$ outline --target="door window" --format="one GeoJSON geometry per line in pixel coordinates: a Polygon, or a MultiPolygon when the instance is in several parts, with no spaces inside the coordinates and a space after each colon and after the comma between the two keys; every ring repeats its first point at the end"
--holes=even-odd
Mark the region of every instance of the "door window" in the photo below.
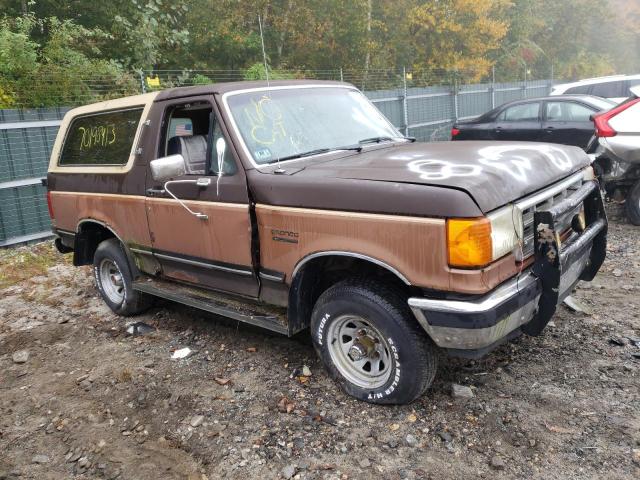
{"type": "Polygon", "coordinates": [[[530,121],[538,121],[540,104],[539,102],[530,103],[522,104],[509,107],[502,112],[498,119],[507,122],[530,121]]]}
{"type": "MultiPolygon", "coordinates": [[[[166,114],[164,138],[164,151],[159,152],[160,156],[181,154],[185,160],[187,175],[218,175],[218,166],[215,142],[222,134],[220,127],[214,116],[212,107],[209,102],[194,102],[186,104],[170,106],[166,114]]],[[[223,173],[229,175],[236,172],[235,162],[229,147],[225,149],[223,173]]]]}
{"type": "Polygon", "coordinates": [[[587,122],[594,111],[586,106],[572,102],[546,102],[546,120],[552,122],[587,122]]]}

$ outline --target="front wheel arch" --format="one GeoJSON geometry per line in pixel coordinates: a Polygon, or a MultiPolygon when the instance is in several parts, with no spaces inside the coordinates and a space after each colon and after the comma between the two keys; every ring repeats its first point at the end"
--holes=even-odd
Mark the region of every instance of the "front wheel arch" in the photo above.
{"type": "Polygon", "coordinates": [[[333,252],[320,252],[306,256],[297,264],[293,272],[289,290],[287,314],[291,335],[310,327],[311,316],[315,303],[322,293],[335,284],[346,279],[364,276],[377,279],[403,292],[408,296],[421,294],[421,290],[411,285],[409,281],[398,271],[378,260],[363,255],[346,252],[331,251],[333,252]]]}

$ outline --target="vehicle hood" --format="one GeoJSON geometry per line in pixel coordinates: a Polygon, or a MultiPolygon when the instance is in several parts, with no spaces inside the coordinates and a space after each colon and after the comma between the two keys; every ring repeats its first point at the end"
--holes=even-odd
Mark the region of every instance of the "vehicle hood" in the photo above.
{"type": "Polygon", "coordinates": [[[576,147],[532,142],[496,142],[466,141],[465,142],[409,143],[371,150],[325,161],[316,160],[295,173],[293,177],[305,176],[322,177],[327,181],[331,179],[371,181],[444,187],[463,191],[470,195],[481,210],[485,213],[537,191],[589,165],[589,159],[583,150],[576,147]]]}

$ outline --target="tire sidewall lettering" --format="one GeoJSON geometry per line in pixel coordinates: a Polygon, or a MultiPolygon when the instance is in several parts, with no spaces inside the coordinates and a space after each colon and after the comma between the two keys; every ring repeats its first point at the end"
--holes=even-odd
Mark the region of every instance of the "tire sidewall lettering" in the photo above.
{"type": "MultiPolygon", "coordinates": [[[[398,388],[403,377],[400,359],[400,350],[397,344],[391,336],[386,336],[386,340],[389,346],[393,358],[392,367],[393,370],[389,381],[384,385],[375,390],[369,391],[366,395],[367,400],[376,400],[383,399],[393,394],[398,388]]],[[[325,338],[328,323],[334,315],[328,312],[325,312],[318,323],[315,333],[316,341],[326,357],[330,358],[326,345],[332,340],[325,338]]],[[[348,380],[344,379],[345,383],[348,380]]],[[[379,326],[376,327],[383,328],[379,326]]]]}
{"type": "Polygon", "coordinates": [[[325,313],[319,323],[316,335],[317,336],[317,340],[319,345],[322,346],[324,345],[324,329],[327,322],[329,320],[331,316],[329,313],[325,313]]]}

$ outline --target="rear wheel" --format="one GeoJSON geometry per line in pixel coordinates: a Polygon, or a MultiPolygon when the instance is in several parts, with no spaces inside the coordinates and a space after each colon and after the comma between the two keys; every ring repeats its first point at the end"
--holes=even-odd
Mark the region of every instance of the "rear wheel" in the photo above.
{"type": "Polygon", "coordinates": [[[435,376],[437,365],[436,347],[416,323],[402,294],[382,283],[369,280],[346,280],[331,287],[320,296],[313,310],[311,324],[313,344],[328,372],[349,395],[371,403],[390,404],[403,404],[411,402],[420,397],[431,384],[435,376]]]}
{"type": "Polygon", "coordinates": [[[125,316],[136,315],[149,308],[153,302],[153,297],[134,290],[132,277],[126,256],[119,241],[113,238],[101,242],[96,250],[94,257],[94,275],[98,289],[103,299],[114,313],[125,316]]]}
{"type": "Polygon", "coordinates": [[[633,225],[640,226],[640,180],[635,183],[635,184],[630,190],[627,195],[625,202],[625,208],[626,214],[629,220],[633,225]]]}

